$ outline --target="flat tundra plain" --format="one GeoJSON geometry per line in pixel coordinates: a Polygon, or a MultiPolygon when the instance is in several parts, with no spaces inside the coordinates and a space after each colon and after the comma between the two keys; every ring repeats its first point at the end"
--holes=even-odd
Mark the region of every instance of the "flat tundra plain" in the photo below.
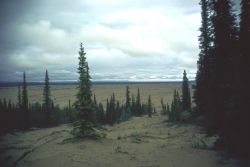
{"type": "MultiPolygon", "coordinates": [[[[131,94],[136,94],[138,86],[141,91],[142,101],[146,102],[148,95],[151,95],[154,104],[158,111],[150,118],[146,116],[140,117],[134,117],[127,121],[113,126],[104,126],[103,132],[107,137],[97,140],[83,139],[85,140],[75,140],[71,134],[72,124],[66,124],[51,128],[33,129],[28,131],[11,133],[0,137],[0,166],[37,167],[115,167],[209,167],[238,167],[238,161],[224,156],[219,152],[212,149],[213,144],[217,136],[207,137],[203,129],[197,125],[183,124],[173,124],[167,121],[167,117],[160,114],[160,99],[162,96],[165,101],[170,103],[174,89],[180,90],[182,84],[167,83],[169,84],[134,84],[130,85],[131,94]]],[[[117,84],[105,85],[93,85],[93,92],[96,96],[98,101],[105,103],[107,98],[114,92],[120,101],[125,101],[125,85],[117,84]]],[[[64,85],[62,86],[52,86],[51,92],[56,103],[60,104],[60,106],[66,106],[69,100],[74,101],[76,90],[74,85],[64,85]]],[[[33,86],[29,88],[29,97],[31,101],[42,101],[42,86],[33,86]]],[[[1,98],[5,93],[5,97],[15,101],[17,90],[13,88],[1,88],[1,98]]]]}

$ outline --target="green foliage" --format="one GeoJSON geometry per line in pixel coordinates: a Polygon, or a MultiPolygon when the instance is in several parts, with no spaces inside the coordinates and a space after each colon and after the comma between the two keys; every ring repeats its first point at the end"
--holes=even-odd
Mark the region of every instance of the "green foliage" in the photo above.
{"type": "Polygon", "coordinates": [[[24,129],[24,130],[29,128],[30,126],[30,117],[28,107],[28,94],[26,80],[26,75],[24,71],[23,75],[23,79],[22,92],[22,108],[21,110],[22,112],[20,126],[21,124],[22,129],[24,129]]]}
{"type": "Polygon", "coordinates": [[[135,97],[136,96],[132,95],[132,99],[131,110],[131,114],[135,116],[136,114],[136,104],[135,97]]]}
{"type": "Polygon", "coordinates": [[[76,99],[75,106],[76,110],[80,110],[82,108],[86,106],[89,106],[92,102],[92,98],[91,100],[92,93],[90,87],[91,89],[91,83],[90,79],[88,63],[87,63],[84,50],[82,43],[80,45],[79,58],[78,71],[79,77],[78,88],[78,92],[76,96],[77,100],[76,99]]]}
{"type": "Polygon", "coordinates": [[[46,114],[47,120],[47,121],[48,126],[51,126],[52,120],[52,115],[51,111],[52,113],[53,101],[51,99],[51,95],[50,88],[49,79],[48,72],[46,69],[45,76],[45,80],[43,92],[43,109],[46,114]]]}
{"type": "Polygon", "coordinates": [[[217,146],[220,148],[225,148],[236,154],[250,157],[250,152],[247,146],[250,139],[250,135],[247,133],[250,125],[248,107],[249,109],[250,89],[249,87],[250,83],[249,75],[250,67],[250,58],[249,60],[250,49],[249,45],[250,41],[250,0],[241,0],[241,12],[239,20],[240,26],[239,31],[237,28],[237,20],[233,10],[234,8],[233,3],[229,0],[213,1],[205,0],[201,0],[202,14],[202,19],[201,34],[199,38],[200,44],[200,51],[198,63],[198,69],[196,79],[197,84],[195,94],[195,99],[197,111],[198,113],[206,118],[207,124],[207,132],[210,134],[218,134],[219,138],[217,146]]]}
{"type": "Polygon", "coordinates": [[[181,111],[182,107],[179,93],[176,89],[174,91],[173,100],[171,104],[171,110],[170,110],[168,105],[167,109],[168,107],[168,115],[169,121],[174,121],[172,122],[180,121],[181,117],[181,111]]]}
{"type": "Polygon", "coordinates": [[[21,87],[22,86],[18,85],[18,89],[17,102],[17,106],[20,111],[22,107],[22,102],[21,95],[22,97],[21,92],[21,87]]]}
{"type": "Polygon", "coordinates": [[[164,115],[168,113],[167,111],[167,107],[164,103],[163,98],[161,98],[161,113],[164,115]]]}
{"type": "Polygon", "coordinates": [[[127,109],[130,109],[131,107],[131,99],[130,95],[129,86],[126,86],[126,105],[125,105],[127,109]]]}
{"type": "Polygon", "coordinates": [[[182,90],[182,111],[191,111],[191,100],[190,91],[187,75],[185,69],[183,75],[182,90]]]}
{"type": "Polygon", "coordinates": [[[140,94],[140,90],[138,87],[137,93],[135,105],[135,113],[137,116],[141,116],[143,114],[142,109],[141,99],[140,94]]]}
{"type": "Polygon", "coordinates": [[[147,109],[148,117],[152,117],[153,108],[150,94],[148,98],[147,109]]]}
{"type": "Polygon", "coordinates": [[[105,115],[104,108],[102,103],[99,103],[99,104],[96,111],[97,111],[96,116],[97,122],[101,124],[104,124],[105,122],[105,115]]]}
{"type": "Polygon", "coordinates": [[[24,71],[23,75],[23,79],[22,92],[22,108],[23,112],[28,112],[28,95],[27,88],[26,79],[26,75],[24,71]]]}
{"type": "Polygon", "coordinates": [[[95,134],[94,129],[95,126],[97,126],[97,116],[98,114],[98,119],[100,119],[99,117],[100,115],[95,96],[94,99],[94,103],[92,100],[91,83],[90,79],[91,79],[89,72],[89,67],[85,57],[86,53],[85,54],[82,42],[80,45],[78,70],[79,78],[78,87],[78,91],[76,97],[77,99],[75,103],[75,108],[78,112],[79,120],[77,126],[74,127],[75,131],[79,131],[79,133],[74,134],[78,137],[89,137],[95,134]]]}

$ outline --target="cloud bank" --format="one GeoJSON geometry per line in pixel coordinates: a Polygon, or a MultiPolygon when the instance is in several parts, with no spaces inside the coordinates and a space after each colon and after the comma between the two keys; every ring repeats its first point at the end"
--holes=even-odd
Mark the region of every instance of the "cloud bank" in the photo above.
{"type": "Polygon", "coordinates": [[[196,63],[198,55],[198,40],[200,21],[200,8],[198,4],[198,0],[191,1],[187,0],[179,0],[175,1],[167,0],[141,0],[137,1],[127,0],[93,0],[89,1],[81,0],[75,0],[74,2],[63,0],[47,0],[36,2],[29,0],[24,0],[22,4],[16,0],[9,0],[11,1],[1,2],[0,51],[0,81],[20,81],[22,73],[25,69],[29,81],[43,81],[45,69],[49,70],[51,80],[77,80],[77,70],[79,43],[83,41],[91,71],[92,78],[95,80],[134,80],[138,81],[159,80],[163,81],[170,80],[181,80],[183,69],[186,69],[190,79],[194,79],[196,71],[196,63]]]}

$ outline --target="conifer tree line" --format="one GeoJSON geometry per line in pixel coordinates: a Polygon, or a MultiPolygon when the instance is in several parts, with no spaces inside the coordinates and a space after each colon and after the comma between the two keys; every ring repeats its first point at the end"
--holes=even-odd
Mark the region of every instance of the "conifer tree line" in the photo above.
{"type": "Polygon", "coordinates": [[[161,98],[161,102],[162,114],[168,116],[168,120],[174,122],[176,122],[181,121],[182,113],[184,112],[188,112],[190,113],[192,109],[191,104],[191,97],[189,83],[187,76],[186,70],[185,69],[183,73],[182,90],[182,94],[181,96],[177,89],[175,89],[173,95],[173,99],[170,105],[168,103],[166,104],[164,103],[163,98],[161,98]]]}
{"type": "Polygon", "coordinates": [[[106,118],[106,123],[112,125],[115,123],[117,123],[128,120],[130,117],[135,116],[140,116],[147,115],[150,117],[152,116],[153,112],[153,105],[151,99],[151,98],[150,94],[146,103],[142,103],[140,100],[140,90],[138,87],[137,96],[137,101],[133,100],[135,96],[133,94],[131,99],[130,95],[129,86],[126,86],[126,99],[125,104],[121,104],[115,97],[115,96],[114,92],[110,98],[111,99],[107,99],[106,107],[106,111],[104,119],[106,118]],[[132,102],[131,100],[132,98],[132,102]]]}
{"type": "Polygon", "coordinates": [[[202,22],[200,30],[201,33],[199,37],[200,47],[200,51],[198,63],[198,69],[196,79],[196,83],[195,100],[197,113],[205,117],[207,122],[207,132],[210,134],[219,134],[219,139],[217,142],[217,148],[226,148],[233,153],[250,157],[250,147],[249,149],[250,134],[249,129],[250,125],[249,121],[250,115],[249,111],[250,93],[250,80],[248,76],[250,69],[250,0],[241,0],[241,9],[240,14],[237,18],[233,10],[235,6],[234,1],[228,0],[219,0],[215,1],[211,0],[201,0],[200,3],[202,11],[201,14],[202,18],[202,22]],[[239,20],[239,27],[237,23],[239,20]]]}
{"type": "Polygon", "coordinates": [[[51,97],[50,87],[49,80],[48,72],[46,69],[45,76],[45,81],[43,93],[43,103],[36,102],[34,103],[29,103],[28,96],[28,89],[26,79],[26,72],[23,73],[23,80],[22,84],[19,84],[17,88],[18,89],[17,94],[17,102],[15,103],[10,100],[0,99],[0,134],[17,130],[26,130],[32,127],[49,127],[56,124],[68,122],[68,116],[66,115],[67,109],[60,109],[58,105],[55,106],[51,97]]]}

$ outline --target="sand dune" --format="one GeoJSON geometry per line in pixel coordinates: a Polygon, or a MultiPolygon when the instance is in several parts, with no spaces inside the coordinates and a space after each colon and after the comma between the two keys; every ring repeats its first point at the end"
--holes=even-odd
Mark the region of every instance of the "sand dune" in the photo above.
{"type": "Polygon", "coordinates": [[[215,140],[215,138],[207,138],[201,128],[193,125],[173,124],[167,123],[164,116],[153,116],[152,118],[144,117],[136,117],[126,122],[114,125],[113,127],[107,126],[105,132],[108,136],[104,139],[98,140],[73,140],[70,132],[72,128],[71,125],[63,125],[58,127],[43,129],[34,129],[27,132],[20,132],[13,134],[9,134],[1,137],[0,145],[1,157],[1,162],[0,166],[37,167],[70,167],[68,166],[77,167],[128,167],[128,166],[135,167],[237,167],[237,160],[227,159],[221,156],[218,152],[214,151],[210,148],[215,140]]]}

